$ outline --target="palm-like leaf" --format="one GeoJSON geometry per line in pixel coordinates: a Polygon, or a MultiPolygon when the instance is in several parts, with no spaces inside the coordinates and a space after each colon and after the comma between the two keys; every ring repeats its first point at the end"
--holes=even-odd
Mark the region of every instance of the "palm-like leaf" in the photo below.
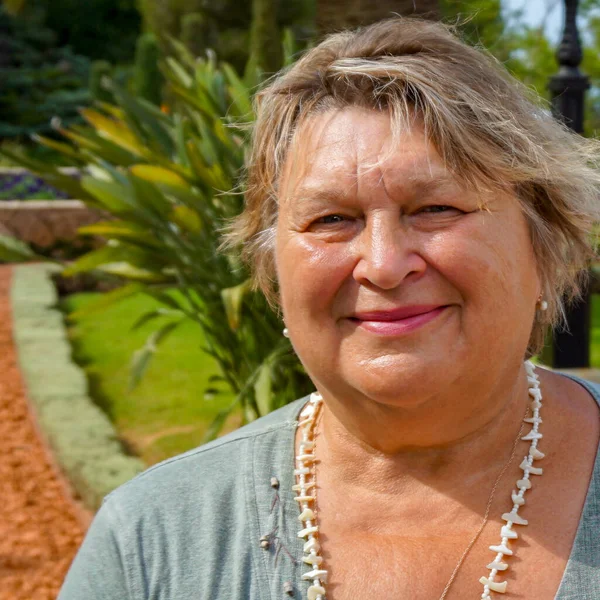
{"type": "MultiPolygon", "coordinates": [[[[140,288],[160,302],[174,319],[163,322],[133,359],[131,383],[136,384],[148,367],[159,345],[175,332],[181,318],[191,319],[203,328],[208,350],[221,367],[222,377],[248,421],[307,393],[310,385],[289,344],[281,335],[281,323],[262,295],[249,289],[248,274],[237,257],[219,254],[220,229],[243,208],[243,198],[239,193],[239,174],[243,165],[247,137],[240,125],[252,119],[252,91],[228,65],[219,65],[212,54],[204,60],[191,60],[180,47],[178,59],[170,58],[162,67],[176,102],[167,113],[113,85],[112,90],[119,106],[102,104],[81,112],[88,124],[63,130],[65,142],[39,139],[86,168],[88,174],[76,183],[84,200],[110,214],[112,219],[80,229],[83,235],[100,235],[108,241],[105,247],[91,252],[68,267],[67,274],[96,270],[120,276],[128,285],[124,288],[123,297],[140,288]]],[[[216,435],[230,410],[224,411],[210,430],[210,436],[216,435]]],[[[141,318],[147,323],[166,313],[156,311],[141,318]]],[[[50,170],[30,165],[32,169],[46,175],[50,170]]],[[[109,299],[119,300],[118,290],[109,299]]]]}

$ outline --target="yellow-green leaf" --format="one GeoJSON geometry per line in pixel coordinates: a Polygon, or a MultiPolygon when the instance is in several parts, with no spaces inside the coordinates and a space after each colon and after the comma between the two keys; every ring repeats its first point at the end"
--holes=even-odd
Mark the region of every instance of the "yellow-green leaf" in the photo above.
{"type": "Polygon", "coordinates": [[[101,203],[103,207],[114,214],[120,214],[131,209],[123,199],[125,191],[122,185],[113,182],[96,179],[90,176],[84,176],[81,182],[84,189],[101,203]]]}
{"type": "Polygon", "coordinates": [[[40,135],[34,135],[32,137],[34,141],[49,148],[57,151],[62,154],[71,158],[79,163],[83,162],[81,153],[76,151],[72,146],[66,143],[57,141],[40,135]]]}
{"type": "Polygon", "coordinates": [[[25,243],[15,238],[8,236],[0,235],[0,262],[24,262],[33,259],[37,257],[33,250],[25,243]]]}
{"type": "Polygon", "coordinates": [[[4,0],[3,5],[7,13],[13,15],[17,15],[23,8],[25,4],[25,0],[4,0]]]}
{"type": "Polygon", "coordinates": [[[79,133],[75,133],[74,131],[66,129],[58,129],[59,133],[65,137],[71,140],[77,144],[80,148],[94,152],[98,152],[100,149],[99,145],[91,139],[79,133]]]}
{"type": "Polygon", "coordinates": [[[160,274],[161,273],[154,272],[138,267],[126,262],[115,262],[100,265],[96,268],[101,271],[113,275],[119,276],[132,281],[155,283],[165,282],[169,280],[169,278],[160,274]]]}
{"type": "Polygon", "coordinates": [[[132,131],[124,123],[104,115],[97,111],[87,108],[80,111],[82,115],[95,129],[99,135],[126,149],[135,154],[142,156],[146,153],[144,145],[140,143],[132,131]]]}
{"type": "Polygon", "coordinates": [[[250,282],[248,280],[239,285],[221,290],[221,295],[230,328],[235,332],[239,327],[241,319],[241,313],[244,296],[250,288],[250,282]]]}
{"type": "Polygon", "coordinates": [[[267,360],[262,365],[254,387],[256,402],[260,415],[263,416],[267,414],[273,410],[272,403],[272,379],[273,375],[271,362],[267,360]]]}
{"type": "Polygon", "coordinates": [[[130,168],[130,172],[137,177],[146,181],[157,184],[162,184],[174,187],[188,189],[189,185],[180,175],[166,168],[157,166],[140,164],[141,165],[135,165],[130,168]]]}
{"type": "Polygon", "coordinates": [[[202,222],[198,213],[192,209],[183,205],[181,205],[174,208],[170,216],[171,221],[177,225],[182,229],[194,233],[199,233],[202,228],[202,222]]]}
{"type": "Polygon", "coordinates": [[[103,237],[109,239],[126,240],[135,244],[161,248],[160,241],[154,236],[146,230],[130,222],[118,221],[106,221],[85,226],[78,228],[78,233],[82,235],[89,235],[103,237]]]}

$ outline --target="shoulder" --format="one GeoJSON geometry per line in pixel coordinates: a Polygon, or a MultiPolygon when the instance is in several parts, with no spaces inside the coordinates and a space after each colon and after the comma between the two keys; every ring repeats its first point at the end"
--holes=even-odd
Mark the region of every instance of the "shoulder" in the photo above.
{"type": "Polygon", "coordinates": [[[256,444],[260,445],[262,455],[267,450],[276,455],[286,446],[295,429],[297,414],[307,398],[302,398],[218,439],[153,466],[118,488],[106,497],[104,503],[110,504],[120,512],[133,508],[138,513],[140,506],[148,507],[148,503],[164,507],[169,505],[176,496],[179,504],[191,495],[196,501],[201,497],[207,497],[229,493],[238,483],[248,468],[256,469],[252,447],[256,444]]]}
{"type": "Polygon", "coordinates": [[[566,373],[552,370],[542,367],[538,367],[538,371],[542,376],[544,385],[550,388],[552,392],[561,396],[568,402],[572,409],[576,406],[577,399],[587,404],[595,412],[600,406],[600,383],[583,377],[589,370],[582,370],[581,375],[577,375],[571,372],[566,373]]]}
{"type": "Polygon", "coordinates": [[[586,378],[586,373],[582,371],[582,375],[580,376],[572,374],[562,374],[564,378],[567,378],[577,383],[582,387],[585,388],[595,401],[600,408],[600,379],[597,379],[597,376],[598,371],[595,371],[594,376],[596,377],[595,381],[586,378]]]}
{"type": "MultiPolygon", "coordinates": [[[[240,592],[230,598],[258,599],[256,584],[261,555],[258,540],[267,529],[262,520],[270,517],[274,500],[269,478],[275,473],[283,477],[292,472],[294,435],[297,416],[306,399],[301,399],[226,436],[152,467],[108,495],[94,520],[70,571],[60,596],[61,600],[85,598],[100,600],[116,598],[210,598],[225,585],[240,592]]],[[[285,489],[291,489],[291,483],[286,481],[285,489]]]]}

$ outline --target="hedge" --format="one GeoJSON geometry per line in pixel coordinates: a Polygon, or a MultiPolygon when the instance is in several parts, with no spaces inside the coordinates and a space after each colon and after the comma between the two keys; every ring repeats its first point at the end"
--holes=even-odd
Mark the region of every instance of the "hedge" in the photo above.
{"type": "Polygon", "coordinates": [[[71,349],[67,337],[62,314],[58,308],[58,297],[51,277],[58,267],[44,264],[33,264],[14,267],[11,296],[14,335],[21,369],[30,399],[42,430],[60,466],[85,505],[92,510],[98,509],[105,495],[143,470],[144,466],[139,459],[126,455],[111,422],[89,397],[87,381],[83,371],[71,360],[71,349]]]}

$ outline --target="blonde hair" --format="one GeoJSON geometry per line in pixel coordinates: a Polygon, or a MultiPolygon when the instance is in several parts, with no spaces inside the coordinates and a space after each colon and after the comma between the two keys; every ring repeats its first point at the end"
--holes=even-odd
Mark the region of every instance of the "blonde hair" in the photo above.
{"type": "Polygon", "coordinates": [[[493,57],[462,42],[447,25],[411,18],[395,18],[353,31],[333,34],[272,80],[255,98],[256,116],[250,157],[247,169],[245,209],[226,233],[226,246],[240,246],[255,280],[271,302],[277,302],[274,256],[274,235],[278,211],[277,186],[294,133],[307,117],[319,112],[354,105],[389,112],[393,131],[401,132],[417,113],[429,138],[450,170],[469,186],[485,186],[489,189],[513,189],[521,203],[526,218],[548,309],[544,312],[537,311],[529,343],[528,356],[542,348],[546,327],[562,322],[564,303],[580,296],[590,258],[594,255],[593,228],[600,215],[599,205],[600,175],[597,170],[600,142],[581,138],[553,119],[538,98],[514,80],[493,57]]]}

